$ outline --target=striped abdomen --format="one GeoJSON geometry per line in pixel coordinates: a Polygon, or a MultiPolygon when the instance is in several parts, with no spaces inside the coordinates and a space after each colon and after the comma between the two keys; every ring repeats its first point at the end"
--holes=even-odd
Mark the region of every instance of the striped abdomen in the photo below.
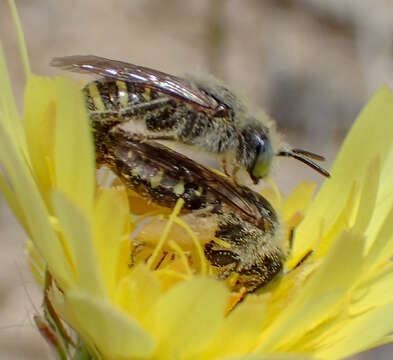
{"type": "Polygon", "coordinates": [[[118,112],[122,110],[127,109],[139,104],[151,101],[151,90],[148,88],[139,87],[131,83],[128,83],[120,80],[108,79],[103,78],[89,83],[82,89],[85,95],[88,109],[91,113],[97,113],[110,111],[113,112],[118,112]]]}
{"type": "Polygon", "coordinates": [[[171,208],[175,206],[177,200],[181,197],[184,201],[184,209],[191,210],[198,210],[219,202],[207,193],[205,189],[198,184],[176,177],[173,173],[166,171],[160,164],[158,159],[149,157],[149,154],[140,151],[140,145],[128,140],[127,136],[120,136],[123,134],[120,130],[116,135],[110,134],[105,144],[104,157],[100,158],[101,163],[109,166],[116,175],[122,180],[125,185],[144,197],[162,206],[171,208]]]}

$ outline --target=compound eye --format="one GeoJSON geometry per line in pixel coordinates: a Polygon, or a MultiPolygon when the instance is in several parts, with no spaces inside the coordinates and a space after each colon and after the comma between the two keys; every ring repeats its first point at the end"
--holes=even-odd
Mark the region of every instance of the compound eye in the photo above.
{"type": "Polygon", "coordinates": [[[273,157],[273,151],[271,143],[269,139],[265,136],[258,136],[256,140],[257,141],[256,148],[256,157],[254,165],[252,169],[251,175],[254,182],[256,184],[258,183],[259,179],[263,178],[267,176],[270,170],[273,157]]]}

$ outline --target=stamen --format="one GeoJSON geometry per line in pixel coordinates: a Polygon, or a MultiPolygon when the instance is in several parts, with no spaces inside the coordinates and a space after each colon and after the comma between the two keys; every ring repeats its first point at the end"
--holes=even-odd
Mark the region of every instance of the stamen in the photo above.
{"type": "Polygon", "coordinates": [[[157,264],[154,269],[155,270],[159,269],[159,268],[165,259],[167,257],[168,253],[167,251],[164,251],[162,256],[158,263],[157,264]]]}
{"type": "Polygon", "coordinates": [[[167,243],[169,243],[170,248],[176,252],[179,256],[185,268],[188,275],[191,276],[193,275],[190,265],[186,256],[183,250],[175,241],[171,240],[167,243]]]}
{"type": "Polygon", "coordinates": [[[168,275],[172,277],[176,277],[183,280],[189,280],[189,276],[182,273],[178,271],[176,271],[169,269],[163,269],[161,270],[157,270],[161,273],[159,274],[164,274],[168,275]]]}
{"type": "MultiPolygon", "coordinates": [[[[146,213],[138,217],[138,219],[134,220],[135,225],[137,225],[144,220],[149,217],[153,216],[157,216],[163,213],[161,209],[158,210],[154,210],[146,213]]],[[[157,219],[152,219],[151,223],[152,222],[156,220],[157,219]]]]}
{"type": "Polygon", "coordinates": [[[201,273],[202,275],[206,275],[207,269],[206,258],[205,258],[203,249],[197,237],[188,224],[187,224],[181,219],[177,217],[175,219],[175,223],[176,223],[184,228],[190,236],[196,247],[198,255],[200,259],[201,267],[201,273]]]}
{"type": "Polygon", "coordinates": [[[147,263],[148,268],[151,269],[153,265],[167,238],[170,230],[174,221],[181,210],[182,207],[184,203],[183,199],[179,198],[177,201],[175,206],[172,212],[164,229],[163,233],[160,238],[158,243],[153,252],[147,263]]]}

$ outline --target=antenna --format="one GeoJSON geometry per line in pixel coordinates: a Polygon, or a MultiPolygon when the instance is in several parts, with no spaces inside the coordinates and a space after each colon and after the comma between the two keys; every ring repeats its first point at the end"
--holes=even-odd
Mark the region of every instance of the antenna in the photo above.
{"type": "Polygon", "coordinates": [[[276,155],[279,156],[292,157],[302,162],[315,170],[322,175],[329,178],[330,176],[329,172],[313,161],[311,159],[320,161],[324,161],[326,159],[322,156],[305,150],[299,149],[293,149],[291,150],[282,150],[276,155]]]}

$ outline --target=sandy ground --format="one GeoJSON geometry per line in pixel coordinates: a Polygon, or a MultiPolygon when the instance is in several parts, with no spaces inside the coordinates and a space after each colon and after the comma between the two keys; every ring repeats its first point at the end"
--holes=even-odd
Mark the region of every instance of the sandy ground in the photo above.
{"type": "Polygon", "coordinates": [[[38,287],[33,281],[29,271],[23,246],[25,236],[22,230],[13,217],[6,205],[3,199],[1,199],[0,212],[0,221],[2,250],[0,254],[0,350],[0,359],[50,359],[49,351],[46,344],[42,339],[34,326],[32,316],[40,310],[41,295],[38,287]]]}

